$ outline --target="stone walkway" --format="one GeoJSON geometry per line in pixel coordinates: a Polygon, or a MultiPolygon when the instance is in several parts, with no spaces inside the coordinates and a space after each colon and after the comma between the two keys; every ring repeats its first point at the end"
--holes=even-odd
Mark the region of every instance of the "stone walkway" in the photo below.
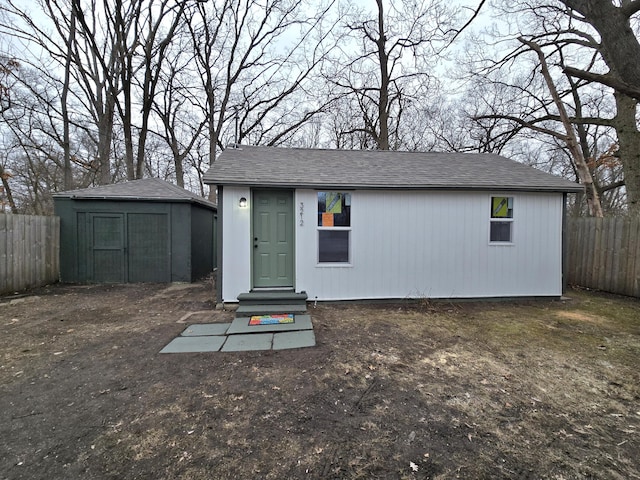
{"type": "Polygon", "coordinates": [[[310,316],[305,314],[295,314],[293,323],[265,325],[249,325],[250,317],[238,317],[231,323],[214,323],[194,324],[187,327],[182,333],[163,348],[160,353],[230,352],[243,351],[279,350],[310,347],[315,346],[315,337],[310,316]]]}

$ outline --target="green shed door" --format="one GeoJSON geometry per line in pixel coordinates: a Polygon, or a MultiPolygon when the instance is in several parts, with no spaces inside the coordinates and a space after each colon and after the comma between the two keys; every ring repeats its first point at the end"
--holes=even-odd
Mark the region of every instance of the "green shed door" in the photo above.
{"type": "Polygon", "coordinates": [[[171,282],[170,270],[169,233],[169,216],[165,214],[129,213],[127,217],[128,243],[128,282],[171,282]]]}
{"type": "Polygon", "coordinates": [[[89,281],[101,283],[121,283],[125,281],[124,275],[125,271],[125,247],[124,214],[90,214],[91,246],[89,268],[89,281]]]}

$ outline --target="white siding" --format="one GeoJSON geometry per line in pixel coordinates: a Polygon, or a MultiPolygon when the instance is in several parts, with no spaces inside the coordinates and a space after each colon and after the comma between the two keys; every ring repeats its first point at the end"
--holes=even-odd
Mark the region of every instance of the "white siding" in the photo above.
{"type": "Polygon", "coordinates": [[[351,266],[323,266],[317,264],[316,191],[298,191],[296,204],[304,203],[304,226],[297,225],[297,290],[306,290],[311,299],[327,300],[348,299],[424,297],[437,298],[527,296],[561,296],[561,252],[562,194],[513,193],[505,194],[514,197],[514,241],[512,245],[490,245],[489,240],[490,196],[502,193],[352,191],[352,211],[351,266]]]}
{"type": "Polygon", "coordinates": [[[222,217],[222,266],[223,270],[222,287],[222,298],[224,302],[236,302],[239,294],[251,290],[251,268],[250,264],[251,258],[251,193],[249,188],[235,187],[223,187],[222,217]],[[248,208],[239,208],[239,201],[243,196],[248,202],[248,208]]]}
{"type": "MultiPolygon", "coordinates": [[[[310,300],[328,300],[425,297],[434,298],[457,298],[527,296],[560,296],[562,292],[561,268],[562,262],[562,193],[522,193],[486,192],[352,191],[351,229],[351,266],[324,266],[317,263],[317,193],[313,190],[298,190],[294,196],[296,261],[295,290],[308,292],[310,300]],[[490,198],[493,194],[514,196],[514,242],[510,245],[493,245],[489,243],[490,198]]],[[[239,294],[251,290],[251,229],[250,225],[251,197],[249,188],[225,187],[223,191],[223,277],[222,294],[224,302],[235,302],[239,294]],[[238,205],[240,197],[249,199],[249,208],[241,209],[238,205]]]]}

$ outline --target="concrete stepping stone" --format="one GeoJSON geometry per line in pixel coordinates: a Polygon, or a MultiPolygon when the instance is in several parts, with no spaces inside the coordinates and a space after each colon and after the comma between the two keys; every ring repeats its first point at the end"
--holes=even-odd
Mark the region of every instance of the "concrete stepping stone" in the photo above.
{"type": "Polygon", "coordinates": [[[184,330],[181,334],[181,336],[210,336],[225,335],[231,323],[219,323],[217,324],[195,324],[191,325],[184,330]]]}
{"type": "Polygon", "coordinates": [[[226,340],[226,336],[181,336],[174,339],[161,350],[160,353],[185,353],[208,352],[218,352],[226,340]]]}
{"type": "Polygon", "coordinates": [[[261,333],[257,334],[241,334],[228,336],[221,351],[225,352],[240,351],[270,350],[272,348],[273,334],[269,333],[261,333]]]}
{"type": "Polygon", "coordinates": [[[273,340],[273,350],[278,350],[311,347],[316,345],[315,336],[313,330],[304,330],[302,331],[275,333],[273,340]]]}

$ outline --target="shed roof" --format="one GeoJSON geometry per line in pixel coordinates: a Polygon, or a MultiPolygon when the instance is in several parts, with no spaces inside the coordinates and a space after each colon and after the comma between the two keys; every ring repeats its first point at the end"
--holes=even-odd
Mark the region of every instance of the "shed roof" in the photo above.
{"type": "Polygon", "coordinates": [[[490,189],[533,191],[578,192],[584,190],[581,185],[495,154],[381,151],[377,150],[340,150],[261,147],[240,145],[225,150],[204,176],[205,183],[220,185],[256,185],[268,187],[375,189],[490,189]]]}
{"type": "Polygon", "coordinates": [[[53,198],[69,198],[81,200],[93,200],[97,199],[131,201],[135,200],[144,201],[157,201],[197,203],[212,209],[216,208],[215,204],[185,189],[160,179],[156,178],[147,178],[120,183],[100,186],[89,188],[60,192],[53,194],[53,198]]]}

